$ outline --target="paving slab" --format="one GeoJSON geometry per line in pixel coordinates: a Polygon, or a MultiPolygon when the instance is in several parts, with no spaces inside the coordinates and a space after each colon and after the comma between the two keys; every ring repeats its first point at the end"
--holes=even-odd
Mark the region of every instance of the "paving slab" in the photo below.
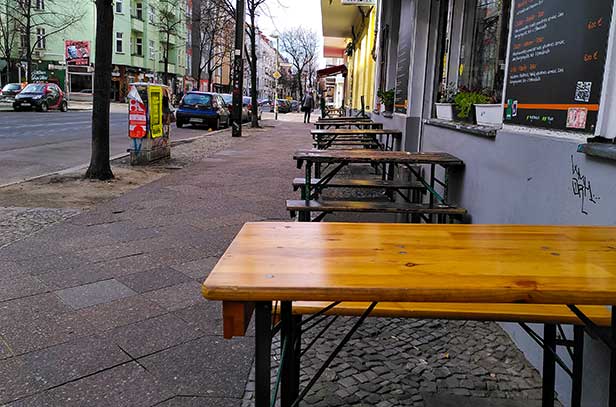
{"type": "Polygon", "coordinates": [[[143,297],[170,311],[186,308],[204,301],[206,300],[201,295],[200,290],[201,284],[195,281],[192,281],[180,284],[145,293],[143,297]]]}
{"type": "Polygon", "coordinates": [[[104,339],[115,344],[134,358],[138,358],[164,350],[183,343],[188,342],[204,335],[195,326],[172,314],[166,314],[159,316],[116,328],[103,335],[104,339]]]}
{"type": "Polygon", "coordinates": [[[111,279],[98,282],[61,290],[55,292],[62,301],[74,309],[80,309],[95,305],[111,302],[118,299],[131,296],[137,293],[115,279],[111,279]]]}
{"type": "Polygon", "coordinates": [[[117,280],[134,291],[139,293],[143,293],[191,281],[191,278],[172,268],[167,266],[161,266],[161,267],[138,273],[117,277],[117,280]]]}
{"type": "Polygon", "coordinates": [[[155,303],[139,296],[134,296],[116,300],[112,302],[81,309],[77,312],[81,315],[99,332],[105,332],[115,328],[127,325],[158,316],[169,312],[155,303]]]}

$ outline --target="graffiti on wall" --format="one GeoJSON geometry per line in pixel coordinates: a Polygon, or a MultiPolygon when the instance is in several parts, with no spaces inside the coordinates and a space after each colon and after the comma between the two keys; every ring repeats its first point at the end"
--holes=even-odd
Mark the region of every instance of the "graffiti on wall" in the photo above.
{"type": "Polygon", "coordinates": [[[593,191],[590,179],[588,179],[586,175],[584,175],[580,167],[575,163],[574,156],[571,155],[572,190],[574,196],[580,200],[581,209],[581,213],[588,215],[588,209],[591,204],[596,205],[600,199],[593,191]]]}

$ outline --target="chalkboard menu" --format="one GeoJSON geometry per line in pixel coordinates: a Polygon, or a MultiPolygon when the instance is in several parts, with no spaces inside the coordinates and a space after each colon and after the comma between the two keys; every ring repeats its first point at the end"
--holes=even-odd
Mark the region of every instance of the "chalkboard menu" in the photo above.
{"type": "Polygon", "coordinates": [[[411,63],[410,57],[412,45],[411,39],[413,38],[412,32],[413,26],[407,22],[412,21],[412,12],[410,3],[403,2],[401,6],[401,23],[398,47],[395,92],[395,112],[407,114],[408,99],[409,70],[411,63]]]}
{"type": "Polygon", "coordinates": [[[506,95],[506,107],[505,120],[510,123],[589,132],[594,132],[597,121],[613,5],[613,0],[515,0],[506,95]]]}

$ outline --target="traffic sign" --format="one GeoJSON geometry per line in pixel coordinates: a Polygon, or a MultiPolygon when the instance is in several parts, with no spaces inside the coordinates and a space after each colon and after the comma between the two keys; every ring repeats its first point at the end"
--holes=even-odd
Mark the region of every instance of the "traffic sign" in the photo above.
{"type": "Polygon", "coordinates": [[[275,71],[272,76],[275,78],[273,79],[278,79],[282,76],[279,71],[275,71]]]}

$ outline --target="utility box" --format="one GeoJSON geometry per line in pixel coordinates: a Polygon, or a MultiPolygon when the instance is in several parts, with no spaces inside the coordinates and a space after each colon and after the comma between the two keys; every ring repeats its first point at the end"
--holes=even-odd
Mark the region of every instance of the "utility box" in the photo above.
{"type": "Polygon", "coordinates": [[[131,143],[129,150],[131,165],[143,165],[164,158],[169,158],[171,150],[170,139],[170,128],[174,119],[170,104],[170,89],[164,85],[149,83],[132,83],[128,94],[129,106],[129,136],[131,143]]]}

